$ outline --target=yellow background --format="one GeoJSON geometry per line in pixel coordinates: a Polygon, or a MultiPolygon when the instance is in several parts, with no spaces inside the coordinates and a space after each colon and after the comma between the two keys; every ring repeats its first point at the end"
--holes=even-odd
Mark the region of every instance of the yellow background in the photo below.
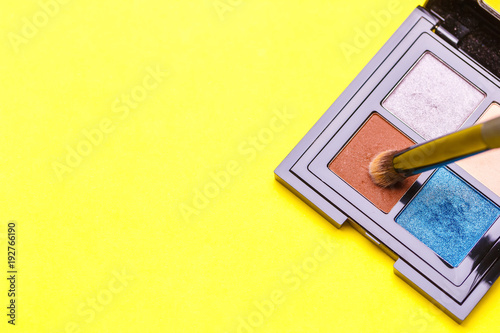
{"type": "Polygon", "coordinates": [[[497,329],[500,293],[497,282],[461,327],[392,273],[393,260],[348,226],[337,230],[272,178],[275,168],[411,12],[422,1],[259,1],[255,0],[149,1],[65,1],[42,10],[41,4],[52,4],[51,0],[34,1],[4,1],[0,6],[1,51],[0,72],[0,221],[1,277],[6,275],[6,233],[9,220],[17,221],[18,253],[17,326],[7,325],[7,280],[0,283],[1,332],[420,332],[491,331],[497,329]],[[54,166],[66,165],[69,150],[81,147],[87,153],[62,172],[54,166]],[[124,107],[127,96],[146,92],[145,100],[124,107]],[[87,146],[85,132],[96,133],[96,145],[87,146]],[[368,28],[372,36],[360,44],[357,35],[368,28]],[[378,22],[373,13],[389,12],[389,19],[378,22]],[[162,73],[155,84],[149,73],[156,70],[162,73]],[[356,52],[348,55],[341,46],[354,47],[356,52]],[[288,115],[284,122],[276,113],[288,115]],[[213,180],[219,174],[219,185],[213,180]]]}

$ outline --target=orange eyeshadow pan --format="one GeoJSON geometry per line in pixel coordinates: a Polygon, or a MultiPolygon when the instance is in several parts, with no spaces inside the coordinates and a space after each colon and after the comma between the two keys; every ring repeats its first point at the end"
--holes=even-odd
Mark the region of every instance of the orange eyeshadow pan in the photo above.
{"type": "Polygon", "coordinates": [[[327,167],[360,193],[382,211],[388,213],[397,203],[416,180],[417,176],[414,176],[407,179],[399,186],[393,188],[387,189],[382,188],[374,184],[370,177],[368,170],[368,166],[372,159],[378,154],[387,150],[397,150],[407,148],[415,143],[408,138],[378,114],[373,114],[347,144],[343,149],[330,163],[327,167]]]}

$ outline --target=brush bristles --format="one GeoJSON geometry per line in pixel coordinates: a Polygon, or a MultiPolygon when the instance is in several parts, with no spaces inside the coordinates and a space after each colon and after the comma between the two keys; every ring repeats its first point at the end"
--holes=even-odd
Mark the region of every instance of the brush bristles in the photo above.
{"type": "Polygon", "coordinates": [[[382,187],[391,187],[404,180],[406,177],[398,173],[395,169],[393,163],[393,157],[400,151],[394,150],[386,151],[376,156],[372,161],[369,166],[369,172],[372,179],[374,183],[382,187]]]}

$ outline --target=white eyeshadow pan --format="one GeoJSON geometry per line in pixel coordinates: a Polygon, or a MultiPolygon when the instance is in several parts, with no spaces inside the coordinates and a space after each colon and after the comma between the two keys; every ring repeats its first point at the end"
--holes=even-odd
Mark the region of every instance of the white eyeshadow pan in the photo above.
{"type": "Polygon", "coordinates": [[[382,106],[400,119],[425,139],[432,139],[457,130],[468,118],[485,98],[485,94],[459,75],[430,52],[426,52],[383,102],[382,106]]]}

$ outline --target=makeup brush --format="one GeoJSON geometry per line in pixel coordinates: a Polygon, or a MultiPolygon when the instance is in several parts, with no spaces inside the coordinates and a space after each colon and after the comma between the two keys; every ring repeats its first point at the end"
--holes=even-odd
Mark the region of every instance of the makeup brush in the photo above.
{"type": "Polygon", "coordinates": [[[450,134],[445,135],[427,142],[421,143],[402,150],[393,150],[382,152],[373,159],[369,166],[369,173],[374,183],[382,187],[389,187],[395,185],[406,178],[456,161],[494,148],[500,148],[500,117],[490,120],[450,134]]]}

